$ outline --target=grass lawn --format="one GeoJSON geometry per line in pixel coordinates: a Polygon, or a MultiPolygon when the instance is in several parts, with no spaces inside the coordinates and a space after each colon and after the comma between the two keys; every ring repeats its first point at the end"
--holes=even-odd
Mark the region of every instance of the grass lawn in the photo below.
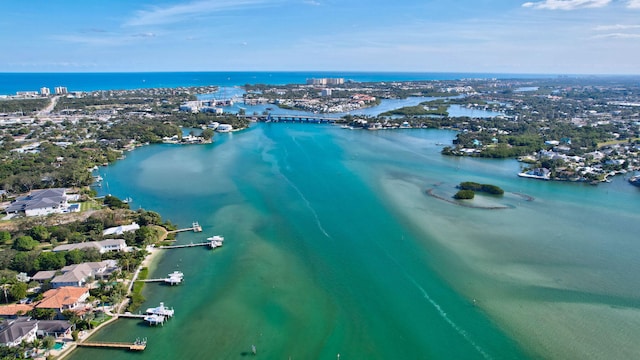
{"type": "MultiPolygon", "coordinates": [[[[622,144],[629,143],[629,141],[629,139],[626,139],[622,140],[612,140],[598,143],[597,146],[599,148],[603,148],[601,147],[617,144],[622,144]]],[[[632,138],[630,141],[633,142],[640,141],[640,138],[632,138]]]]}
{"type": "Polygon", "coordinates": [[[102,208],[98,203],[92,200],[88,200],[90,201],[81,202],[80,205],[80,211],[82,212],[90,210],[98,210],[102,208]]]}

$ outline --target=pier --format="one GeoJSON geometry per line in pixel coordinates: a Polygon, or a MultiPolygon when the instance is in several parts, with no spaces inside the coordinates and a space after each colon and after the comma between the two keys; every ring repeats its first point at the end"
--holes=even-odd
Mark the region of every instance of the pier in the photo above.
{"type": "Polygon", "coordinates": [[[192,227],[175,230],[169,231],[168,230],[167,234],[183,232],[189,231],[198,232],[202,232],[202,228],[199,224],[198,222],[193,222],[192,225],[192,227]]]}
{"type": "Polygon", "coordinates": [[[136,281],[143,282],[163,282],[170,285],[175,285],[179,284],[183,281],[184,277],[183,273],[178,271],[174,271],[173,273],[168,274],[166,278],[160,278],[148,279],[138,280],[136,281]]]}
{"type": "Polygon", "coordinates": [[[145,338],[144,340],[137,340],[133,343],[119,342],[91,342],[87,341],[78,343],[77,346],[82,347],[112,348],[126,349],[132,351],[142,351],[146,349],[147,342],[145,338]]]}
{"type": "Polygon", "coordinates": [[[131,313],[117,314],[117,318],[124,318],[139,319],[143,320],[152,326],[155,325],[163,325],[165,321],[173,317],[174,313],[174,309],[172,308],[165,307],[162,301],[159,306],[154,308],[148,308],[145,312],[145,314],[133,314],[131,313]]]}
{"type": "Polygon", "coordinates": [[[203,246],[207,246],[213,249],[217,248],[222,246],[224,241],[224,237],[216,235],[208,238],[206,242],[196,243],[192,243],[179,245],[175,245],[159,246],[158,249],[172,249],[185,248],[203,246]]]}
{"type": "Polygon", "coordinates": [[[118,318],[126,318],[141,319],[145,319],[143,318],[147,315],[141,314],[135,314],[129,313],[125,313],[123,314],[116,314],[118,318]]]}

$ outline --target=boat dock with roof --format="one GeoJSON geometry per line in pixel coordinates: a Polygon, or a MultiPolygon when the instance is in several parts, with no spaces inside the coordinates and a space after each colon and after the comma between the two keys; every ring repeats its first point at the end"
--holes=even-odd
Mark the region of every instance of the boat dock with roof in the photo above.
{"type": "Polygon", "coordinates": [[[166,278],[158,278],[148,279],[138,280],[136,281],[145,282],[163,282],[170,285],[175,285],[179,284],[184,280],[184,276],[182,272],[176,271],[173,272],[169,274],[168,274],[166,278]]]}
{"type": "Polygon", "coordinates": [[[222,246],[224,241],[224,237],[218,235],[214,235],[216,236],[209,237],[206,242],[197,243],[193,243],[178,245],[159,246],[158,249],[170,249],[185,248],[201,246],[209,246],[212,250],[222,246]]]}

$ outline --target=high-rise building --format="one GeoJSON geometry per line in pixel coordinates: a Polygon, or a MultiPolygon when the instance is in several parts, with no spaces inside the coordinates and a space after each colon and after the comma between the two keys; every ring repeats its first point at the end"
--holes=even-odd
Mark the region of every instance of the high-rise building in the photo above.
{"type": "Polygon", "coordinates": [[[42,87],[40,90],[40,94],[44,96],[47,96],[51,94],[50,89],[47,87],[42,87]]]}
{"type": "Polygon", "coordinates": [[[305,81],[307,85],[339,85],[344,84],[344,78],[309,78],[305,81]]]}
{"type": "Polygon", "coordinates": [[[58,86],[59,87],[55,87],[55,94],[67,94],[68,92],[67,88],[66,87],[58,86]]]}
{"type": "Polygon", "coordinates": [[[339,85],[344,84],[344,78],[327,78],[326,81],[328,85],[339,85]]]}

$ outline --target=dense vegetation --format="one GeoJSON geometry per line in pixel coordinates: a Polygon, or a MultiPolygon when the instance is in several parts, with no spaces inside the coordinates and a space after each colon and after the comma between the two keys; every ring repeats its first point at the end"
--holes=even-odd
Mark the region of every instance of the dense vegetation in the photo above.
{"type": "Polygon", "coordinates": [[[50,99],[46,98],[38,98],[36,99],[0,99],[0,114],[6,114],[17,113],[27,115],[38,111],[44,108],[50,103],[50,99]]]}
{"type": "Polygon", "coordinates": [[[94,248],[80,249],[64,252],[43,251],[64,243],[79,243],[87,241],[98,241],[106,238],[101,234],[105,228],[136,222],[141,226],[138,230],[125,233],[117,237],[124,239],[129,246],[143,247],[158,241],[160,237],[157,226],[161,225],[169,229],[175,229],[174,225],[169,222],[163,222],[159,214],[151,211],[139,210],[135,211],[118,209],[114,210],[106,209],[95,213],[83,221],[75,221],[64,224],[54,225],[34,225],[29,219],[25,219],[15,231],[0,230],[0,236],[2,251],[0,251],[0,271],[4,271],[4,277],[6,281],[20,271],[32,276],[36,271],[47,270],[57,270],[67,265],[111,259],[117,259],[125,271],[133,270],[144,257],[144,251],[128,252],[114,252],[101,254],[94,248]]]}
{"type": "Polygon", "coordinates": [[[458,188],[462,190],[470,190],[476,192],[483,192],[494,195],[504,195],[504,190],[497,186],[488,184],[481,184],[474,182],[463,182],[459,184],[458,188]]]}
{"type": "Polygon", "coordinates": [[[459,190],[454,196],[455,199],[463,200],[466,199],[473,199],[475,195],[474,191],[470,190],[459,190]]]}
{"type": "Polygon", "coordinates": [[[422,104],[414,106],[404,107],[397,109],[392,110],[379,114],[379,116],[384,117],[397,115],[404,116],[422,116],[431,115],[448,116],[447,107],[446,105],[439,105],[434,108],[430,107],[426,104],[422,104]]]}
{"type": "MultiPolygon", "coordinates": [[[[96,165],[115,161],[119,155],[119,153],[97,143],[90,143],[79,145],[59,146],[46,142],[40,144],[38,153],[23,153],[11,151],[0,150],[0,156],[2,160],[0,164],[0,186],[6,191],[16,193],[27,192],[31,190],[50,187],[78,187],[90,185],[93,180],[88,169],[96,165]]],[[[5,141],[3,145],[11,148],[11,143],[5,141]]]]}

